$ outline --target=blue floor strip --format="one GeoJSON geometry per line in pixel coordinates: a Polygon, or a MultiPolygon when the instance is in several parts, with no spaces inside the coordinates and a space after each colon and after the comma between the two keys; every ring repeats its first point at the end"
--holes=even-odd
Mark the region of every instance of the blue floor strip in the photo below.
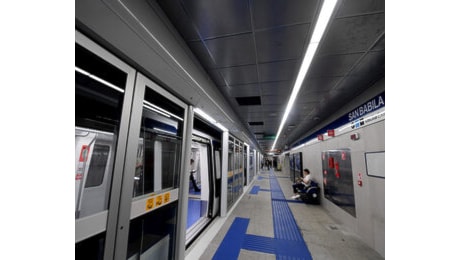
{"type": "Polygon", "coordinates": [[[310,251],[304,241],[301,233],[298,227],[282,191],[277,179],[275,178],[270,178],[270,183],[272,199],[272,207],[273,219],[277,251],[276,254],[278,259],[304,259],[311,260],[312,258],[310,251]]]}
{"type": "Polygon", "coordinates": [[[275,249],[276,244],[274,243],[276,243],[274,238],[265,237],[254,235],[247,234],[245,237],[244,243],[243,245],[243,249],[252,251],[256,251],[271,254],[276,254],[276,247],[275,249]]]}
{"type": "Polygon", "coordinates": [[[238,259],[239,252],[243,245],[244,240],[246,231],[249,224],[249,219],[236,217],[231,226],[213,257],[213,259],[219,260],[224,259],[238,259]]]}
{"type": "MultiPolygon", "coordinates": [[[[302,235],[297,225],[293,215],[288,205],[288,202],[298,202],[296,201],[286,200],[276,177],[271,172],[270,177],[270,190],[263,190],[271,192],[272,202],[272,210],[275,238],[246,234],[250,219],[236,217],[231,226],[212,259],[237,259],[239,254],[240,249],[254,251],[271,254],[275,254],[277,260],[312,260],[311,254],[303,239],[302,235]]],[[[254,186],[249,194],[257,194],[258,191],[261,191],[260,186],[254,186]]]]}
{"type": "Polygon", "coordinates": [[[260,186],[253,186],[249,194],[258,194],[259,190],[260,190],[260,186]]]}
{"type": "Polygon", "coordinates": [[[254,185],[249,193],[249,194],[256,195],[257,195],[259,191],[269,192],[272,190],[268,189],[260,189],[260,186],[256,185],[254,185]]]}

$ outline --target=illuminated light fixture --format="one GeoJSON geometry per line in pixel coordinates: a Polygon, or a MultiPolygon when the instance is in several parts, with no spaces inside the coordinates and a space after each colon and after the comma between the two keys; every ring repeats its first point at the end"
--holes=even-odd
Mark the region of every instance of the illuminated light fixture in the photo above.
{"type": "Polygon", "coordinates": [[[228,129],[225,127],[220,123],[215,123],[215,125],[223,131],[227,131],[228,133],[228,129]]]}
{"type": "Polygon", "coordinates": [[[219,128],[223,131],[227,131],[228,133],[228,129],[224,127],[221,123],[219,123],[210,116],[203,111],[199,108],[194,108],[194,112],[201,116],[202,117],[206,120],[213,124],[219,128]]]}
{"type": "Polygon", "coordinates": [[[143,102],[145,107],[163,115],[168,116],[166,117],[171,117],[171,116],[182,121],[184,120],[178,116],[167,111],[149,102],[144,100],[143,102]]]}
{"type": "Polygon", "coordinates": [[[75,70],[80,73],[93,79],[119,92],[124,93],[124,90],[102,79],[84,70],[77,67],[75,67],[75,70]]]}
{"type": "Polygon", "coordinates": [[[302,85],[314,56],[318,47],[320,41],[328,24],[336,4],[338,0],[324,0],[321,10],[310,41],[305,55],[303,60],[298,74],[290,97],[276,136],[272,147],[272,151],[274,149],[277,141],[286,121],[288,116],[302,85]]]}

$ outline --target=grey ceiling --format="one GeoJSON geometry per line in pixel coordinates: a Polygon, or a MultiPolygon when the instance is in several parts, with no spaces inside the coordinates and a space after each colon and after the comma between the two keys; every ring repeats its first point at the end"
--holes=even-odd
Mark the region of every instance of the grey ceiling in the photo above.
{"type": "MultiPolygon", "coordinates": [[[[274,142],[268,137],[276,135],[310,36],[322,1],[317,0],[171,0],[158,0],[159,4],[225,97],[258,140],[262,149],[269,150],[274,142]],[[238,104],[236,97],[260,97],[260,104],[256,105],[238,104]]],[[[333,18],[317,52],[289,118],[277,143],[278,148],[290,145],[322,121],[385,76],[385,12],[384,0],[339,0],[333,18]]]]}

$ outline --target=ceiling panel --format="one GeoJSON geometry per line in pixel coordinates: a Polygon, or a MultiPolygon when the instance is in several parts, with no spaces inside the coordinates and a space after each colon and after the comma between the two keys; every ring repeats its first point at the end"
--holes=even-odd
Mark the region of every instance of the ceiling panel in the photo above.
{"type": "Polygon", "coordinates": [[[278,62],[264,63],[259,65],[259,74],[261,82],[280,81],[292,80],[296,74],[298,69],[298,60],[290,60],[288,61],[282,61],[278,62]]]}
{"type": "Polygon", "coordinates": [[[229,37],[215,38],[216,39],[206,40],[204,43],[216,64],[217,68],[242,65],[255,64],[255,58],[256,60],[254,42],[252,38],[252,34],[248,33],[244,34],[241,34],[229,37]]]}
{"type": "Polygon", "coordinates": [[[309,27],[310,26],[306,24],[292,26],[261,31],[255,33],[258,62],[268,62],[278,60],[300,59],[303,55],[305,43],[309,27]]]}
{"type": "Polygon", "coordinates": [[[361,59],[359,64],[351,71],[350,75],[353,76],[359,75],[361,77],[366,77],[366,75],[370,76],[384,72],[385,68],[384,66],[385,62],[385,52],[383,51],[380,51],[376,52],[371,52],[367,53],[363,59],[361,59]]]}
{"type": "Polygon", "coordinates": [[[358,95],[366,89],[377,81],[384,77],[385,73],[384,63],[385,55],[384,51],[379,52],[371,52],[367,54],[350,74],[342,83],[336,90],[349,92],[354,95],[358,95]]]}
{"type": "Polygon", "coordinates": [[[331,89],[339,82],[342,77],[308,77],[310,78],[306,78],[304,82],[300,92],[299,91],[299,95],[312,95],[312,93],[329,91],[331,89]]]}
{"type": "MultiPolygon", "coordinates": [[[[262,136],[276,134],[294,83],[305,50],[306,40],[310,37],[312,28],[319,11],[320,0],[292,0],[288,1],[270,0],[225,0],[221,1],[203,0],[190,1],[180,0],[158,0],[163,9],[205,69],[248,129],[254,133],[263,133],[262,136]],[[238,106],[235,97],[261,96],[261,106],[238,106]],[[260,126],[249,126],[247,122],[265,122],[260,126]]],[[[385,7],[384,0],[341,0],[334,18],[330,25],[314,59],[294,105],[278,143],[280,148],[291,144],[335,113],[354,98],[385,76],[385,7]]],[[[260,146],[269,150],[274,140],[260,140],[260,146]]]]}
{"type": "Polygon", "coordinates": [[[281,104],[279,105],[273,105],[267,106],[263,106],[262,110],[266,113],[271,113],[283,111],[283,113],[286,106],[285,104],[281,104]]]}
{"type": "Polygon", "coordinates": [[[385,50],[385,35],[383,35],[372,49],[372,51],[380,51],[385,50]]]}
{"type": "Polygon", "coordinates": [[[313,20],[318,3],[318,0],[311,0],[307,1],[303,0],[291,0],[287,1],[271,0],[253,0],[253,7],[254,25],[256,29],[275,27],[282,26],[289,24],[309,23],[313,20]]]}
{"type": "Polygon", "coordinates": [[[280,95],[285,94],[290,95],[290,93],[293,87],[293,80],[289,80],[285,81],[269,82],[261,83],[260,86],[262,93],[262,95],[280,95]]]}
{"type": "Polygon", "coordinates": [[[181,35],[185,41],[195,40],[200,39],[198,31],[193,28],[192,22],[189,16],[181,5],[181,0],[161,0],[157,1],[167,15],[171,17],[175,17],[171,21],[181,35]]]}
{"type": "Polygon", "coordinates": [[[253,96],[260,96],[261,93],[260,92],[259,86],[256,84],[246,84],[244,85],[232,85],[228,86],[228,93],[231,94],[229,95],[234,97],[253,96]]]}
{"type": "Polygon", "coordinates": [[[363,52],[368,50],[384,30],[384,14],[374,14],[340,19],[336,19],[331,25],[330,30],[321,46],[319,50],[319,55],[328,54],[363,52]]]}
{"type": "Polygon", "coordinates": [[[207,71],[210,77],[214,82],[218,87],[219,85],[219,89],[222,89],[227,88],[227,84],[229,83],[226,83],[220,71],[218,70],[209,70],[207,71]]]}
{"type": "Polygon", "coordinates": [[[384,12],[385,10],[385,1],[383,0],[342,0],[342,3],[337,14],[337,17],[355,15],[357,15],[365,13],[380,12],[384,12]]]}
{"type": "Polygon", "coordinates": [[[219,71],[223,77],[229,85],[234,85],[245,84],[256,83],[258,82],[257,71],[256,65],[250,65],[246,66],[242,66],[219,69],[219,71]]]}
{"type": "Polygon", "coordinates": [[[247,113],[246,115],[245,122],[260,121],[264,121],[264,114],[259,112],[254,112],[256,113],[247,113]]]}
{"type": "Polygon", "coordinates": [[[320,56],[315,58],[312,64],[308,73],[308,77],[330,77],[345,76],[352,67],[355,62],[363,55],[361,54],[348,54],[346,55],[334,55],[320,56]]]}
{"type": "Polygon", "coordinates": [[[264,127],[263,125],[259,125],[253,126],[250,125],[249,127],[253,132],[257,132],[264,131],[264,127]]]}
{"type": "Polygon", "coordinates": [[[263,106],[264,105],[278,105],[287,103],[287,102],[289,98],[289,93],[286,93],[282,95],[277,95],[263,96],[261,97],[263,106]]]}
{"type": "Polygon", "coordinates": [[[263,106],[239,106],[238,104],[237,111],[239,111],[243,116],[244,119],[246,117],[244,116],[250,113],[258,113],[263,112],[263,106]]]}
{"type": "Polygon", "coordinates": [[[197,41],[193,42],[189,42],[188,44],[191,50],[196,56],[200,57],[199,62],[200,60],[201,65],[206,69],[209,69],[216,68],[216,66],[215,62],[212,57],[205,45],[203,45],[201,41],[197,41]]]}
{"type": "MultiPolygon", "coordinates": [[[[193,1],[181,1],[182,5],[185,8],[188,15],[196,28],[200,33],[202,39],[206,39],[216,37],[241,33],[251,32],[251,22],[248,1],[220,0],[221,1],[207,0],[195,0],[193,1]],[[238,20],[234,18],[238,16],[238,20]]],[[[175,16],[174,19],[178,19],[175,16]]]]}

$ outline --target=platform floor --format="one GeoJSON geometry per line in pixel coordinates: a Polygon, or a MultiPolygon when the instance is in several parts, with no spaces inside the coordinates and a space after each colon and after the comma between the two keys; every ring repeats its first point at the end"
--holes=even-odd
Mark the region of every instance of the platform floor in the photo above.
{"type": "Polygon", "coordinates": [[[351,259],[355,260],[364,259],[385,259],[374,250],[368,246],[356,236],[342,228],[340,224],[334,221],[320,205],[308,205],[302,202],[291,199],[292,193],[292,183],[288,177],[279,172],[271,171],[262,171],[250,187],[246,188],[243,196],[224,218],[217,218],[203,233],[186,252],[186,259],[329,259],[351,259]]]}

